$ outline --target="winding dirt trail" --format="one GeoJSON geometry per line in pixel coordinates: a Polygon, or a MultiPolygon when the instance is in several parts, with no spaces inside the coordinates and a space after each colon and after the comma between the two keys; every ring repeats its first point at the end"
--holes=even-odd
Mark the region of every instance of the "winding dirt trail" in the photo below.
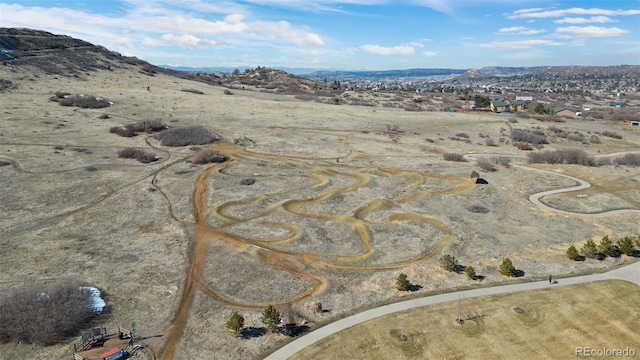
{"type": "MultiPolygon", "coordinates": [[[[373,168],[364,168],[341,163],[333,168],[330,164],[337,158],[287,156],[257,153],[239,146],[221,145],[214,148],[223,153],[230,160],[205,169],[197,180],[193,194],[194,236],[190,258],[190,266],[177,312],[160,359],[167,360],[173,359],[179,341],[184,331],[196,290],[221,303],[244,309],[261,309],[270,304],[263,303],[241,303],[209,288],[202,277],[203,268],[206,263],[210,243],[215,242],[224,244],[251,254],[264,263],[311,281],[312,285],[294,296],[270,303],[275,306],[291,304],[326,291],[330,285],[328,279],[316,274],[316,270],[327,269],[347,271],[367,271],[398,268],[416,263],[432,256],[453,238],[452,232],[446,225],[435,218],[419,213],[393,212],[376,221],[368,219],[372,213],[412,202],[428,196],[464,193],[475,186],[469,179],[456,178],[392,168],[375,168],[379,173],[389,177],[405,178],[394,199],[374,198],[363,203],[353,213],[327,214],[308,205],[320,204],[336,195],[346,194],[367,186],[371,180],[369,173],[373,168]],[[218,172],[227,176],[241,176],[230,174],[229,170],[237,160],[284,161],[293,164],[303,164],[305,176],[314,180],[316,184],[309,187],[269,194],[258,194],[248,199],[228,201],[212,209],[208,209],[208,185],[212,175],[218,172]],[[295,224],[260,220],[277,211],[282,211],[299,216],[320,220],[338,222],[348,225],[362,244],[364,250],[354,254],[340,254],[301,252],[291,253],[278,249],[274,245],[290,243],[300,238],[304,230],[295,224]],[[423,224],[437,230],[441,235],[431,246],[422,253],[404,260],[370,265],[362,262],[375,253],[376,249],[371,243],[372,235],[368,229],[368,225],[388,225],[401,222],[414,222],[423,224]],[[285,236],[273,239],[253,239],[231,234],[233,226],[251,222],[260,226],[285,229],[285,236]],[[235,216],[232,210],[236,207],[258,205],[277,195],[285,198],[248,217],[235,216]],[[211,211],[231,223],[224,226],[216,227],[207,222],[207,214],[211,211]],[[427,179],[442,181],[453,186],[428,190],[420,189],[427,179]],[[332,176],[351,180],[340,186],[332,185],[332,176]],[[308,166],[309,161],[324,163],[324,166],[308,166]],[[311,196],[295,197],[313,190],[317,192],[311,196]]],[[[549,173],[576,181],[577,186],[541,192],[530,196],[530,201],[536,205],[548,210],[570,215],[587,216],[608,216],[628,212],[640,212],[635,209],[614,210],[595,214],[587,214],[565,211],[550,207],[539,200],[544,196],[588,188],[591,184],[581,179],[553,172],[517,165],[513,165],[528,170],[549,173]]],[[[337,159],[348,159],[351,153],[351,132],[345,139],[346,154],[337,159]]],[[[472,159],[475,155],[467,153],[466,158],[472,159]]]]}
{"type": "MultiPolygon", "coordinates": [[[[349,193],[367,185],[371,179],[362,168],[340,164],[338,169],[327,166],[307,167],[306,176],[317,181],[310,189],[318,189],[319,193],[309,197],[284,200],[257,215],[246,218],[231,215],[227,210],[235,206],[248,205],[272,196],[265,194],[241,201],[230,201],[218,206],[214,211],[218,215],[231,221],[232,225],[215,227],[207,223],[207,198],[208,185],[211,175],[218,172],[226,175],[237,159],[258,159],[262,161],[285,161],[293,163],[314,161],[332,164],[337,158],[286,156],[256,153],[239,146],[222,145],[215,148],[223,153],[230,160],[205,169],[197,180],[193,194],[194,238],[191,250],[189,269],[176,315],[170,328],[166,343],[160,358],[164,360],[173,359],[179,341],[184,331],[196,290],[219,302],[239,308],[260,309],[270,304],[275,306],[291,304],[322,293],[328,289],[329,281],[308,269],[329,269],[349,271],[391,269],[413,264],[431,256],[452,239],[452,232],[444,223],[422,214],[408,213],[394,213],[379,221],[375,222],[367,219],[367,215],[373,211],[387,206],[407,203],[432,194],[451,194],[463,192],[474,186],[466,179],[452,178],[391,168],[378,169],[384,176],[409,178],[414,180],[405,186],[396,200],[373,199],[366,203],[354,214],[327,215],[310,210],[306,205],[318,203],[334,195],[349,193]],[[257,303],[240,303],[208,288],[201,277],[210,242],[223,243],[240,250],[248,250],[263,262],[290,273],[310,280],[314,285],[292,297],[267,304],[257,303]],[[350,255],[319,253],[291,253],[277,249],[273,245],[292,242],[299,238],[303,230],[295,224],[267,222],[260,223],[261,226],[282,228],[288,230],[289,235],[275,239],[252,239],[230,234],[230,229],[237,225],[269,215],[276,211],[285,211],[289,213],[311,218],[345,223],[351,227],[364,246],[364,252],[350,255]],[[388,225],[397,222],[418,222],[434,228],[442,234],[431,248],[422,253],[405,260],[373,265],[359,264],[376,251],[370,242],[371,235],[367,229],[368,224],[388,225]],[[454,186],[446,189],[425,191],[418,189],[428,177],[453,182],[454,186]],[[354,179],[345,185],[331,187],[331,175],[354,179]],[[327,256],[337,263],[326,261],[327,256]]],[[[337,159],[348,159],[352,153],[350,133],[345,140],[346,154],[337,159]]]]}

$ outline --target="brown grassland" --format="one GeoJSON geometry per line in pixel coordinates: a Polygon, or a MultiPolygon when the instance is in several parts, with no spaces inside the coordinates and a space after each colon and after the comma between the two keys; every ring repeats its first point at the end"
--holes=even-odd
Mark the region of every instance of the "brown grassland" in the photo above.
{"type": "Polygon", "coordinates": [[[586,284],[469,299],[418,308],[375,319],[339,332],[297,353],[291,360],[314,359],[370,359],[374,360],[395,359],[511,359],[515,358],[564,359],[575,357],[577,347],[589,347],[593,349],[627,349],[640,351],[637,346],[640,342],[640,309],[632,304],[640,303],[640,286],[624,281],[600,281],[586,284]],[[460,311],[465,322],[459,324],[456,320],[460,311]],[[400,341],[402,334],[407,338],[400,341]]]}
{"type": "MultiPolygon", "coordinates": [[[[572,175],[593,184],[589,189],[552,196],[548,203],[561,210],[591,213],[619,209],[640,210],[640,171],[639,167],[527,164],[526,154],[509,142],[511,128],[546,131],[550,124],[527,118],[513,122],[506,114],[417,112],[390,107],[332,105],[301,100],[293,96],[207,85],[162,74],[144,73],[136,63],[66,76],[8,64],[0,66],[0,77],[16,86],[0,94],[0,272],[0,295],[27,284],[46,284],[70,278],[93,284],[102,290],[108,307],[94,322],[112,329],[136,321],[145,343],[161,359],[257,359],[290,339],[278,333],[244,339],[232,337],[224,325],[233,310],[242,313],[248,326],[261,328],[260,313],[269,303],[277,306],[289,320],[312,328],[358,310],[412,295],[395,290],[395,278],[402,272],[421,287],[413,296],[463,287],[489,286],[511,281],[496,271],[503,258],[509,256],[528,281],[563,275],[601,271],[614,265],[614,260],[571,262],[564,257],[567,246],[608,235],[613,239],[639,233],[637,211],[600,217],[562,214],[540,208],[527,199],[536,192],[573,186],[576,182],[553,173],[572,175]],[[159,118],[170,127],[202,126],[221,139],[209,145],[166,147],[150,132],[128,137],[109,132],[113,127],[159,118]],[[48,99],[58,91],[99,96],[113,102],[113,106],[97,109],[62,106],[48,99]],[[462,162],[444,161],[445,153],[473,154],[477,157],[510,156],[511,166],[496,165],[497,171],[485,172],[473,160],[462,162]],[[437,259],[445,254],[454,254],[463,265],[472,265],[484,279],[480,283],[440,269],[437,259]],[[200,165],[189,161],[198,149],[211,149],[225,156],[226,162],[200,165]],[[147,163],[118,157],[118,152],[127,148],[141,149],[158,157],[147,163]],[[489,183],[476,185],[469,176],[474,169],[489,183]],[[316,314],[309,307],[319,301],[328,312],[316,314]],[[475,206],[489,209],[479,214],[466,210],[475,206]],[[537,167],[554,173],[535,172],[537,167]],[[488,147],[486,137],[496,140],[488,147]]],[[[516,316],[510,309],[522,302],[507,296],[508,308],[491,307],[493,297],[468,306],[487,315],[482,321],[459,328],[442,323],[478,346],[501,341],[490,336],[501,320],[536,329],[547,327],[575,335],[557,324],[551,308],[534,298],[520,306],[531,313],[531,320],[516,316]]],[[[622,139],[600,136],[600,142],[588,144],[550,136],[544,149],[578,148],[593,156],[640,151],[640,128],[600,120],[577,118],[553,124],[568,131],[596,135],[608,130],[621,135],[622,139]]],[[[609,323],[606,301],[616,301],[623,310],[625,299],[591,286],[562,295],[566,304],[596,301],[589,289],[603,298],[594,304],[592,327],[600,333],[624,333],[609,323]]],[[[33,358],[69,358],[74,339],[49,347],[11,343],[0,345],[0,359],[33,358]]],[[[506,330],[499,332],[526,350],[520,332],[510,336],[506,330]]],[[[456,304],[443,305],[443,315],[428,314],[438,323],[456,304]]],[[[406,345],[414,346],[423,332],[407,326],[414,335],[406,345]]],[[[570,345],[560,336],[552,336],[560,352],[570,345]]],[[[464,356],[468,348],[456,345],[452,356],[464,356]]],[[[424,324],[428,338],[436,335],[436,327],[424,324]]],[[[539,331],[531,335],[542,341],[551,332],[539,331]]],[[[406,351],[433,351],[417,345],[406,351]]],[[[541,300],[553,293],[540,292],[541,300]]],[[[634,260],[623,256],[622,263],[634,260]]]]}

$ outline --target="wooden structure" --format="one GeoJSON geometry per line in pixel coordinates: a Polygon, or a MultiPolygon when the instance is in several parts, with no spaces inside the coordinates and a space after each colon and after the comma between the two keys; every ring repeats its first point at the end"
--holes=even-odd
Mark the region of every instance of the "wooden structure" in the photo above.
{"type": "Polygon", "coordinates": [[[80,340],[74,344],[74,353],[84,351],[90,349],[97,344],[104,342],[108,336],[108,333],[106,327],[97,327],[83,333],[80,340]]]}

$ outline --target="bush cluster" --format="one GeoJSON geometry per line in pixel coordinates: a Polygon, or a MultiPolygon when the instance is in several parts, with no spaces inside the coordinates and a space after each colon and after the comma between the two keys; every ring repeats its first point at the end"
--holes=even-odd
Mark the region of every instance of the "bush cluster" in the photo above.
{"type": "Polygon", "coordinates": [[[511,132],[511,138],[513,143],[517,143],[522,142],[533,144],[535,145],[546,144],[548,143],[546,137],[542,131],[533,132],[525,129],[513,129],[511,132]]]}
{"type": "Polygon", "coordinates": [[[613,163],[616,165],[637,166],[640,166],[640,154],[625,154],[625,155],[618,157],[613,160],[613,163]]]}
{"type": "Polygon", "coordinates": [[[595,164],[593,157],[587,155],[585,151],[580,149],[560,149],[553,151],[546,151],[531,153],[528,154],[528,162],[531,163],[564,164],[574,164],[588,166],[594,166],[595,164]]]}
{"type": "Polygon", "coordinates": [[[148,163],[153,162],[158,160],[159,158],[155,153],[147,152],[146,150],[137,148],[125,148],[118,151],[118,157],[120,158],[135,159],[142,163],[148,163]]]}
{"type": "Polygon", "coordinates": [[[66,281],[48,285],[39,285],[31,284],[17,289],[0,299],[0,343],[13,342],[24,342],[42,345],[50,345],[61,342],[70,337],[75,336],[96,316],[93,311],[93,304],[89,291],[80,289],[83,284],[73,281],[66,281]]]}
{"type": "Polygon", "coordinates": [[[158,133],[155,136],[163,146],[173,146],[175,147],[193,145],[203,145],[212,143],[220,139],[214,134],[207,129],[201,126],[187,126],[185,127],[181,127],[171,128],[158,133]]]}
{"type": "Polygon", "coordinates": [[[453,153],[446,153],[444,154],[443,155],[443,159],[447,161],[454,161],[461,162],[465,162],[468,161],[464,158],[463,154],[453,153]]]}
{"type": "Polygon", "coordinates": [[[614,132],[608,131],[603,131],[602,134],[604,136],[616,139],[622,139],[622,136],[614,132]]]}
{"type": "Polygon", "coordinates": [[[127,124],[123,126],[116,126],[110,128],[110,133],[114,133],[123,137],[131,137],[135,136],[139,133],[143,132],[150,133],[162,131],[168,129],[168,126],[164,124],[161,119],[148,119],[133,123],[127,124]]]}
{"type": "Polygon", "coordinates": [[[476,161],[476,165],[479,167],[483,170],[488,172],[492,172],[497,171],[497,170],[490,160],[489,160],[485,158],[481,158],[476,161]]]}
{"type": "Polygon", "coordinates": [[[508,167],[510,166],[511,160],[508,156],[494,156],[491,161],[492,161],[493,164],[502,165],[500,166],[508,167]]]}
{"type": "Polygon", "coordinates": [[[187,162],[195,164],[199,164],[218,163],[223,162],[227,159],[219,152],[215,150],[209,149],[199,149],[187,162]]]}
{"type": "Polygon", "coordinates": [[[84,108],[90,108],[94,109],[98,108],[102,108],[111,106],[111,103],[107,100],[103,98],[91,95],[87,95],[81,94],[72,96],[70,93],[63,92],[59,92],[54,93],[56,94],[49,99],[52,101],[58,102],[61,106],[70,106],[84,108]]]}
{"type": "Polygon", "coordinates": [[[481,205],[473,204],[475,205],[471,205],[466,208],[469,211],[475,213],[488,213],[490,210],[487,208],[481,205]]]}

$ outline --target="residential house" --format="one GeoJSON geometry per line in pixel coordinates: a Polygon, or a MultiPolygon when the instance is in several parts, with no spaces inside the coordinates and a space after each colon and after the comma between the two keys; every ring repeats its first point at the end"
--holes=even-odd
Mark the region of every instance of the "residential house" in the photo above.
{"type": "Polygon", "coordinates": [[[514,100],[510,101],[510,104],[511,110],[516,111],[523,108],[525,104],[525,100],[518,100],[517,98],[514,100]]]}
{"type": "Polygon", "coordinates": [[[508,101],[504,98],[496,98],[498,99],[493,99],[490,106],[492,111],[497,112],[499,112],[505,110],[510,110],[510,105],[508,101]]]}
{"type": "Polygon", "coordinates": [[[563,116],[575,116],[576,114],[575,112],[567,109],[563,107],[555,107],[551,109],[553,114],[563,116]]]}

